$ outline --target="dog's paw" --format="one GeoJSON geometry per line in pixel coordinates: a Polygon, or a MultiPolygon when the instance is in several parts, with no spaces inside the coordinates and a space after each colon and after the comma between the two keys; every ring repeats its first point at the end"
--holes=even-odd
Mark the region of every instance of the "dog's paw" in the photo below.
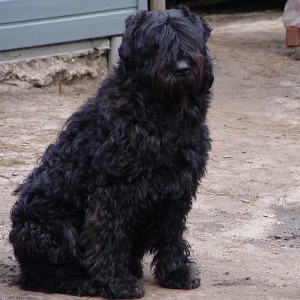
{"type": "Polygon", "coordinates": [[[131,278],[127,279],[121,278],[117,278],[119,279],[113,279],[109,284],[110,293],[109,293],[111,298],[118,299],[124,299],[141,298],[144,294],[144,288],[141,282],[137,280],[131,278]]]}
{"type": "Polygon", "coordinates": [[[159,280],[159,284],[164,287],[168,288],[179,289],[193,289],[199,287],[201,281],[199,277],[198,270],[194,267],[191,265],[187,265],[169,273],[163,279],[159,280]]]}

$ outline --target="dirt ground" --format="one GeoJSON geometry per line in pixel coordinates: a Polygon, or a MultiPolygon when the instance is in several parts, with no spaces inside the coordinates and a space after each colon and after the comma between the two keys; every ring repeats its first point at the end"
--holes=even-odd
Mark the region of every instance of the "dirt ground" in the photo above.
{"type": "MultiPolygon", "coordinates": [[[[214,95],[208,117],[211,136],[213,140],[207,174],[200,187],[188,220],[187,238],[193,249],[192,255],[201,272],[202,284],[198,290],[184,291],[164,289],[155,284],[149,268],[150,257],[144,258],[145,276],[143,280],[146,292],[144,299],[300,299],[300,97],[300,61],[296,59],[295,50],[285,48],[285,32],[279,13],[265,12],[252,14],[224,16],[209,16],[208,20],[214,29],[209,44],[210,54],[214,58],[215,72],[214,95]]],[[[65,119],[96,90],[99,80],[83,80],[63,86],[61,96],[57,84],[42,88],[26,88],[5,83],[0,84],[0,278],[0,299],[89,299],[62,295],[49,295],[22,291],[14,284],[19,272],[11,247],[7,240],[10,227],[9,212],[15,200],[11,193],[33,167],[47,145],[54,140],[65,119]]]]}

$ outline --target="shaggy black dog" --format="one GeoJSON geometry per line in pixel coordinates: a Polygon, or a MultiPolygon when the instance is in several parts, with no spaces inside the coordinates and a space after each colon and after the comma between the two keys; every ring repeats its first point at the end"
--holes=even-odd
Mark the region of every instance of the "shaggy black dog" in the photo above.
{"type": "Polygon", "coordinates": [[[55,143],[49,145],[38,165],[16,191],[19,197],[12,210],[12,229],[9,237],[21,269],[20,286],[26,290],[84,295],[99,295],[110,298],[137,298],[145,294],[140,279],[143,274],[141,261],[146,251],[154,254],[153,264],[154,276],[159,284],[167,288],[190,289],[200,286],[200,280],[194,264],[189,258],[189,245],[182,236],[185,229],[185,222],[200,179],[204,173],[210,145],[210,141],[205,123],[210,94],[209,90],[213,82],[212,65],[205,46],[211,30],[202,18],[192,15],[186,7],[166,11],[152,12],[142,11],[126,19],[126,30],[119,50],[120,62],[114,71],[103,83],[97,94],[70,117],[55,143]]]}

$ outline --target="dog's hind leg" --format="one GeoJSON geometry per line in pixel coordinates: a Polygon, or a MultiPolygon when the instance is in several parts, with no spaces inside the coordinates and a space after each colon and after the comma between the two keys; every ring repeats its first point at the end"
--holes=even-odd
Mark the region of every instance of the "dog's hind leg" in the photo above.
{"type": "Polygon", "coordinates": [[[18,221],[14,217],[14,224],[10,236],[10,241],[14,248],[15,255],[20,264],[21,270],[21,276],[19,280],[20,287],[26,290],[40,291],[51,293],[64,293],[80,295],[86,295],[93,294],[93,290],[89,286],[78,256],[79,253],[76,238],[76,233],[74,228],[66,223],[59,222],[54,220],[47,223],[39,223],[36,221],[28,220],[24,222],[18,221]]]}

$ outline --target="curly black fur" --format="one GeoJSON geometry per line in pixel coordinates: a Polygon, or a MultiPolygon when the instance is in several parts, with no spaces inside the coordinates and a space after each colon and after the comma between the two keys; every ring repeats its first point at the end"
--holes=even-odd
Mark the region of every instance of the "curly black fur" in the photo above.
{"type": "Polygon", "coordinates": [[[191,289],[200,286],[200,280],[193,262],[189,258],[189,245],[182,237],[187,216],[200,179],[204,174],[210,143],[205,121],[213,78],[211,61],[207,53],[205,44],[211,31],[202,18],[192,15],[186,7],[171,10],[155,12],[140,12],[126,19],[126,29],[122,43],[119,49],[120,61],[114,71],[103,83],[97,94],[70,117],[55,143],[49,145],[38,165],[15,192],[19,197],[11,212],[12,228],[9,238],[21,268],[20,286],[26,290],[84,295],[99,295],[110,298],[138,298],[144,294],[143,286],[138,279],[143,276],[141,260],[146,252],[154,253],[153,264],[154,274],[159,284],[169,288],[191,289]],[[187,67],[182,74],[178,68],[179,60],[187,67]]]}

